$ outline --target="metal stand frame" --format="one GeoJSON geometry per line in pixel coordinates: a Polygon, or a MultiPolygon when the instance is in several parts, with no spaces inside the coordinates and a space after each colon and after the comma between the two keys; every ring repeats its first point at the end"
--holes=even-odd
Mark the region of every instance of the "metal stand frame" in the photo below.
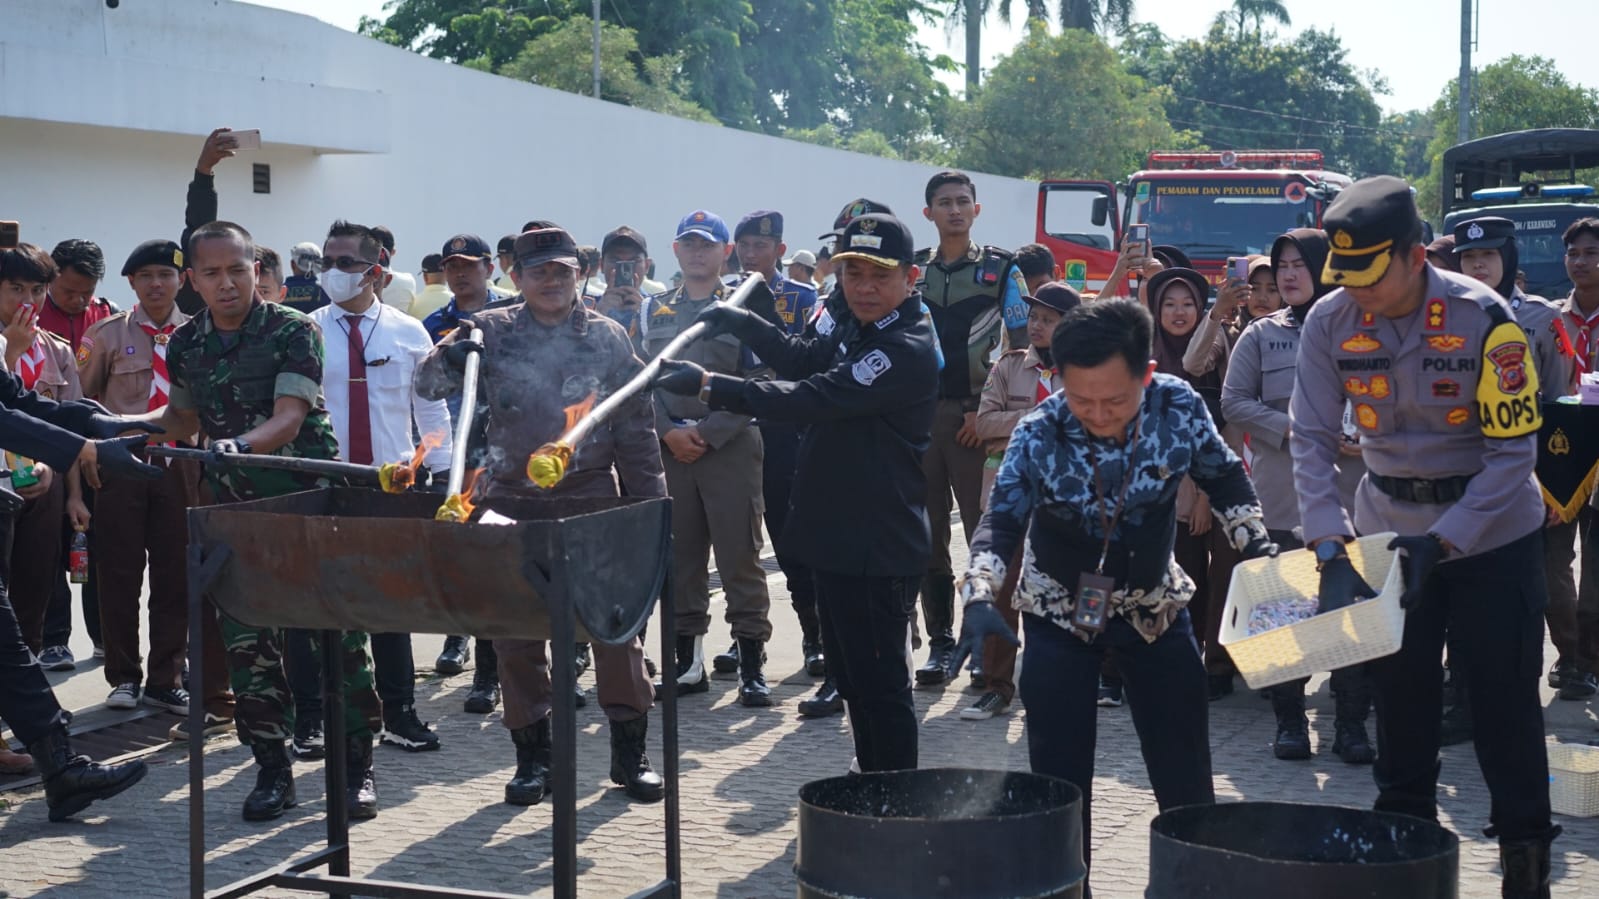
{"type": "MultiPolygon", "coordinates": [[[[207,673],[204,668],[203,599],[233,553],[227,544],[219,544],[208,555],[202,546],[191,544],[188,549],[189,674],[192,697],[188,714],[189,742],[189,896],[193,899],[231,899],[274,886],[338,896],[370,896],[400,899],[520,899],[518,894],[419,885],[351,877],[348,814],[341,631],[319,631],[323,670],[324,733],[329,750],[324,764],[327,796],[327,846],[300,859],[289,861],[208,892],[205,887],[204,706],[207,673]],[[327,874],[305,873],[326,866],[327,874]]],[[[577,896],[575,646],[578,627],[571,602],[550,603],[552,686],[552,765],[549,777],[552,797],[554,890],[559,899],[577,896]]],[[[664,790],[666,879],[632,895],[631,899],[681,899],[682,881],[677,697],[675,689],[665,689],[658,698],[661,707],[662,771],[664,790]]],[[[675,671],[675,605],[669,564],[658,599],[664,624],[659,630],[664,684],[674,684],[669,672],[675,671]]]]}

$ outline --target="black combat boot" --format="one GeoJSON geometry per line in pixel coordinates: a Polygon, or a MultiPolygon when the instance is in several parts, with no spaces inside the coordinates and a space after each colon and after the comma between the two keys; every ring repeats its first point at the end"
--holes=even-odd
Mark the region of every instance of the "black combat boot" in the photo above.
{"type": "MultiPolygon", "coordinates": [[[[675,643],[675,681],[669,685],[675,689],[678,696],[707,692],[710,686],[703,655],[703,636],[677,635],[675,643]]],[[[655,692],[658,697],[669,684],[664,677],[661,682],[655,683],[655,692]]]]}
{"type": "Polygon", "coordinates": [[[474,670],[473,683],[464,703],[464,711],[476,714],[490,714],[499,702],[500,688],[497,667],[497,653],[493,647],[492,641],[478,640],[478,659],[474,670]]]}
{"type": "Polygon", "coordinates": [[[802,629],[802,650],[806,672],[810,677],[826,677],[826,670],[824,648],[820,637],[818,617],[814,606],[802,606],[796,602],[795,611],[802,629]]]}
{"type": "Polygon", "coordinates": [[[505,802],[512,805],[529,806],[538,804],[545,797],[552,752],[551,720],[547,717],[534,724],[511,731],[511,736],[516,747],[517,767],[513,779],[505,786],[505,802]]]}
{"type": "Polygon", "coordinates": [[[954,619],[954,579],[950,574],[927,574],[922,581],[921,601],[923,616],[928,632],[930,650],[927,662],[914,673],[917,685],[929,686],[943,684],[947,679],[947,669],[952,657],[955,644],[953,631],[954,619]]]}
{"type": "Polygon", "coordinates": [[[372,759],[373,747],[373,738],[369,735],[346,738],[347,787],[346,791],[349,820],[361,820],[375,818],[378,810],[378,798],[376,793],[372,759]]]}
{"type": "Polygon", "coordinates": [[[611,778],[613,782],[623,786],[628,796],[643,802],[658,802],[664,798],[664,783],[661,777],[653,771],[647,757],[645,745],[649,718],[645,715],[627,722],[610,721],[611,759],[611,778]]]}
{"type": "Polygon", "coordinates": [[[739,642],[735,639],[724,653],[717,654],[712,661],[714,672],[721,674],[733,673],[739,671],[739,642]]]}
{"type": "Polygon", "coordinates": [[[831,678],[827,678],[812,697],[798,703],[798,711],[803,717],[812,718],[827,717],[844,712],[844,703],[831,678]]]}
{"type": "Polygon", "coordinates": [[[770,707],[773,703],[770,690],[764,679],[763,667],[766,656],[762,641],[750,638],[739,638],[736,644],[739,662],[739,672],[741,683],[739,690],[739,703],[747,707],[770,707]]]}
{"type": "Polygon", "coordinates": [[[1347,675],[1336,671],[1333,676],[1339,683],[1335,698],[1335,739],[1332,749],[1346,764],[1359,765],[1373,764],[1376,757],[1376,750],[1369,740],[1365,723],[1371,704],[1369,679],[1363,670],[1348,670],[1347,675]]]}
{"type": "Polygon", "coordinates": [[[112,797],[139,782],[147,772],[145,763],[137,760],[115,765],[98,764],[85,756],[73,754],[64,724],[56,724],[26,748],[44,780],[49,820],[55,823],[66,820],[95,801],[112,797]]]}
{"type": "Polygon", "coordinates": [[[1547,836],[1513,840],[1501,838],[1499,842],[1502,874],[1501,899],[1550,899],[1551,861],[1551,843],[1563,830],[1556,825],[1547,836]]]}
{"type": "Polygon", "coordinates": [[[1312,757],[1309,736],[1303,683],[1295,681],[1271,687],[1271,699],[1276,720],[1277,733],[1273,745],[1274,756],[1282,760],[1306,760],[1312,757]]]}
{"type": "Polygon", "coordinates": [[[295,807],[297,800],[292,771],[292,759],[283,741],[259,741],[251,744],[251,750],[258,767],[255,786],[246,798],[243,809],[243,818],[247,821],[269,821],[280,817],[286,809],[295,807]]]}

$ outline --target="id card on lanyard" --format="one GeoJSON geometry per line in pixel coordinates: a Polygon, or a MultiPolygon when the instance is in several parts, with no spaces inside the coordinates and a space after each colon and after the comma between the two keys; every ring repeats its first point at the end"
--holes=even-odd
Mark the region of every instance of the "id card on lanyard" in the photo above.
{"type": "Polygon", "coordinates": [[[1104,575],[1104,568],[1115,530],[1125,511],[1127,499],[1135,471],[1134,463],[1141,434],[1142,413],[1140,409],[1128,455],[1123,485],[1115,507],[1108,510],[1095,449],[1090,443],[1089,453],[1094,476],[1095,498],[1104,534],[1101,552],[1096,570],[1092,573],[1084,571],[1080,574],[1076,598],[1071,619],[1073,627],[1096,635],[1104,630],[1110,609],[1110,599],[1115,587],[1114,579],[1104,575]]]}

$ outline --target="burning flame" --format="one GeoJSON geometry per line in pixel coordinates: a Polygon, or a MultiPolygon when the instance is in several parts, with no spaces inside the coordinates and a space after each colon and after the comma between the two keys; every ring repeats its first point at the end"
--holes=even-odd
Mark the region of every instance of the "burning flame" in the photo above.
{"type": "Polygon", "coordinates": [[[596,394],[592,391],[585,399],[578,403],[564,408],[565,423],[563,434],[570,432],[580,420],[589,414],[595,404],[596,394]]]}
{"type": "Polygon", "coordinates": [[[462,523],[468,521],[476,505],[471,499],[477,482],[484,469],[478,468],[469,473],[463,485],[462,492],[448,497],[435,514],[435,521],[462,523]]]}
{"type": "Polygon", "coordinates": [[[380,485],[386,493],[402,493],[414,486],[416,473],[428,453],[444,444],[445,435],[441,433],[434,433],[423,436],[409,463],[388,463],[382,466],[379,471],[380,485]]]}
{"type": "Polygon", "coordinates": [[[527,466],[527,476],[531,482],[543,489],[550,489],[560,482],[564,476],[567,463],[571,460],[572,448],[564,442],[558,442],[542,446],[530,456],[527,466]]]}

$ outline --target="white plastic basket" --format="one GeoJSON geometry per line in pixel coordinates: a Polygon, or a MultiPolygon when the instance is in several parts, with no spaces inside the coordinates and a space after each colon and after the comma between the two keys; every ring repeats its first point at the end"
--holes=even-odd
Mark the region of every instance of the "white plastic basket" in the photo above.
{"type": "Polygon", "coordinates": [[[1286,551],[1274,559],[1264,558],[1241,562],[1233,571],[1219,638],[1251,690],[1262,688],[1390,655],[1399,650],[1403,636],[1404,612],[1399,602],[1403,587],[1400,565],[1396,564],[1397,553],[1386,549],[1395,534],[1384,533],[1359,538],[1346,547],[1353,566],[1380,593],[1376,598],[1356,602],[1348,607],[1250,637],[1247,624],[1255,606],[1266,601],[1315,597],[1320,580],[1312,550],[1286,551]]]}
{"type": "Polygon", "coordinates": [[[1599,817],[1599,748],[1574,744],[1557,743],[1548,745],[1548,760],[1550,779],[1549,793],[1552,810],[1557,814],[1579,817],[1599,817]]]}

